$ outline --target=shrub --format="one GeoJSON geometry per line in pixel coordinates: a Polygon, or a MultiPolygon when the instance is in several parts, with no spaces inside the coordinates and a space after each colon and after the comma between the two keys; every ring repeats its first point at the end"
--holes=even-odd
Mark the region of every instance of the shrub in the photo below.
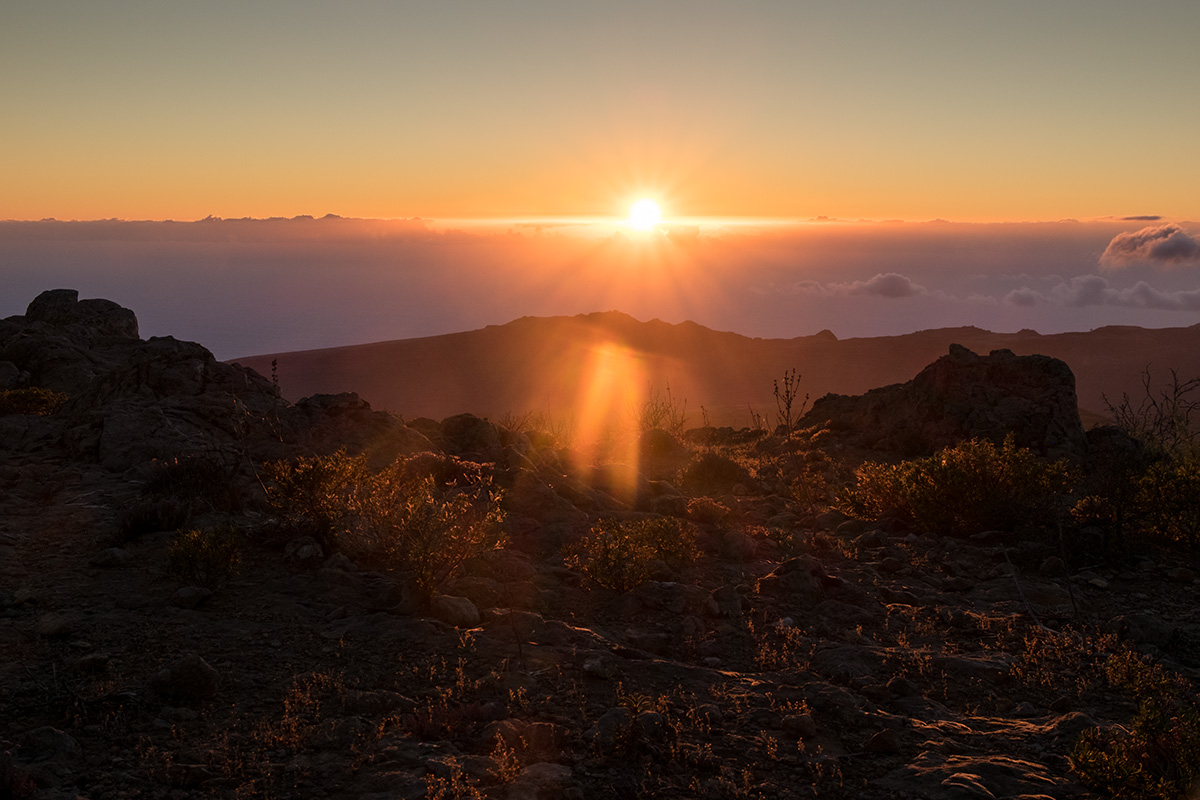
{"type": "Polygon", "coordinates": [[[1109,683],[1132,693],[1138,709],[1131,725],[1089,729],[1084,732],[1071,755],[1072,768],[1080,777],[1081,782],[1104,798],[1159,798],[1166,800],[1187,796],[1200,780],[1200,705],[1186,682],[1131,653],[1123,653],[1111,657],[1106,667],[1109,683]]]}
{"type": "Polygon", "coordinates": [[[857,485],[843,492],[838,500],[842,510],[859,517],[874,518],[890,514],[940,534],[956,533],[967,534],[993,528],[1007,528],[1034,521],[1038,515],[1050,511],[1058,497],[1069,489],[1070,477],[1065,462],[1047,463],[1038,459],[1029,449],[1016,447],[1011,434],[999,449],[989,441],[974,439],[943,450],[930,457],[893,465],[870,462],[857,469],[857,485]]]}
{"type": "Polygon", "coordinates": [[[9,415],[28,415],[45,416],[51,414],[64,404],[68,399],[65,394],[51,390],[38,387],[24,388],[0,391],[0,416],[9,415]]]}
{"type": "Polygon", "coordinates": [[[398,460],[381,471],[370,471],[363,456],[351,457],[340,451],[329,456],[304,458],[269,464],[266,471],[272,482],[268,492],[269,500],[285,522],[320,538],[326,546],[342,548],[354,557],[370,560],[406,576],[419,596],[426,599],[468,559],[502,545],[507,540],[502,528],[501,492],[479,464],[429,454],[398,460]]]}
{"type": "Polygon", "coordinates": [[[707,451],[697,454],[689,464],[681,470],[680,479],[683,487],[690,491],[700,494],[717,494],[730,492],[735,485],[750,483],[751,474],[741,465],[724,455],[715,452],[707,451]]]}
{"type": "Polygon", "coordinates": [[[371,477],[361,486],[359,523],[347,537],[347,550],[380,561],[384,566],[405,574],[419,597],[427,599],[469,559],[502,546],[508,538],[502,527],[501,491],[478,464],[447,458],[433,475],[425,471],[429,466],[423,459],[401,460],[371,477]]]}
{"type": "Polygon", "coordinates": [[[1200,544],[1200,463],[1191,459],[1171,458],[1161,460],[1150,466],[1137,485],[1136,506],[1141,529],[1146,535],[1181,544],[1194,545],[1200,544]]]}
{"type": "Polygon", "coordinates": [[[567,549],[565,562],[568,566],[581,572],[591,582],[622,592],[630,590],[650,579],[655,561],[661,561],[673,568],[681,568],[693,562],[697,555],[694,530],[673,518],[662,517],[622,521],[609,519],[597,522],[583,538],[567,549]]]}
{"type": "Polygon", "coordinates": [[[170,549],[168,559],[168,574],[186,584],[215,589],[240,571],[242,561],[243,537],[239,531],[229,526],[222,526],[214,529],[181,531],[176,537],[170,549]]]}
{"type": "Polygon", "coordinates": [[[269,462],[263,470],[270,483],[267,493],[268,503],[284,522],[301,532],[314,536],[328,549],[336,546],[338,535],[358,513],[359,488],[369,477],[365,456],[351,457],[343,449],[327,456],[298,457],[289,461],[269,462]]]}
{"type": "Polygon", "coordinates": [[[661,429],[677,437],[682,435],[687,422],[687,398],[680,400],[673,396],[668,383],[664,394],[656,388],[648,388],[647,398],[636,411],[638,430],[642,433],[656,429],[661,429]]]}

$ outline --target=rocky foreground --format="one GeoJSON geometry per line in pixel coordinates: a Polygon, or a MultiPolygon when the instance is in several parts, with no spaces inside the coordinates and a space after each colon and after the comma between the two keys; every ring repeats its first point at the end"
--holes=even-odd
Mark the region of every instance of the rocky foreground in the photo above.
{"type": "Polygon", "coordinates": [[[826,425],[816,438],[710,428],[643,436],[641,473],[632,496],[616,491],[603,465],[587,464],[540,431],[511,431],[470,416],[409,421],[371,410],[353,395],[317,396],[291,405],[262,375],[214,361],[204,347],[167,338],[140,340],[132,311],[62,290],[38,296],[24,316],[0,321],[0,390],[39,386],[67,396],[51,415],[0,415],[0,798],[253,796],[382,798],[801,797],[858,798],[1086,798],[1070,759],[1081,732],[1130,722],[1136,705],[1105,669],[1115,655],[1144,654],[1186,680],[1200,678],[1200,633],[1191,554],[1140,548],[1113,559],[1088,537],[1036,529],[945,536],[830,511],[824,497],[788,490],[800,478],[837,483],[860,461],[929,452],[956,438],[1015,430],[1027,446],[1087,468],[1098,439],[1082,433],[1061,362],[954,351],[907,386],[860,398],[826,398],[804,422],[826,425]],[[429,451],[484,463],[505,492],[507,546],[474,559],[427,605],[416,605],[398,576],[281,528],[263,502],[263,462],[343,448],[382,463],[429,451]],[[658,566],[654,579],[624,593],[592,585],[564,563],[563,550],[599,519],[678,517],[696,529],[702,557],[691,569],[658,566]],[[167,570],[177,528],[236,527],[249,539],[240,573],[214,587],[184,584],[167,570]]]}

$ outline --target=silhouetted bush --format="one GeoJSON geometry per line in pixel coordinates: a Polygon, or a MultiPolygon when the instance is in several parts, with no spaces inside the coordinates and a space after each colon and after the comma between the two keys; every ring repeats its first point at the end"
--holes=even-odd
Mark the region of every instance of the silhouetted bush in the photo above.
{"type": "Polygon", "coordinates": [[[990,529],[1003,529],[1034,521],[1051,510],[1072,484],[1066,462],[1046,463],[1026,448],[1017,448],[1011,434],[998,449],[991,441],[972,439],[928,457],[893,465],[869,462],[857,469],[857,485],[840,493],[839,504],[846,512],[863,519],[890,515],[940,534],[968,534],[990,529]]]}
{"type": "Polygon", "coordinates": [[[1115,425],[1143,443],[1154,456],[1187,457],[1196,456],[1198,432],[1192,421],[1193,415],[1200,411],[1200,377],[1181,381],[1175,369],[1170,370],[1171,381],[1156,393],[1152,388],[1152,377],[1148,367],[1142,374],[1143,393],[1136,402],[1126,394],[1115,404],[1103,398],[1115,425]]]}
{"type": "Polygon", "coordinates": [[[715,452],[707,451],[698,454],[681,472],[680,478],[682,486],[688,490],[700,494],[714,494],[727,493],[736,485],[744,485],[750,481],[750,475],[747,469],[728,457],[715,452]]]}
{"type": "Polygon", "coordinates": [[[30,415],[43,416],[51,414],[63,405],[68,399],[66,395],[62,393],[38,387],[24,388],[0,391],[0,416],[9,415],[30,415]]]}
{"type": "Polygon", "coordinates": [[[668,567],[679,569],[691,564],[697,557],[694,530],[677,519],[662,517],[622,521],[609,519],[597,522],[583,538],[565,550],[565,564],[579,571],[591,582],[622,592],[632,589],[650,579],[656,561],[665,563],[668,567]]]}

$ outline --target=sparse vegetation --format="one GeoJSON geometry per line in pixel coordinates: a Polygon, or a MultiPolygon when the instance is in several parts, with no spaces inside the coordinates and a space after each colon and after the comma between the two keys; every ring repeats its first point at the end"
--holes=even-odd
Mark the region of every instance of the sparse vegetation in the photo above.
{"type": "Polygon", "coordinates": [[[1090,729],[1084,732],[1071,756],[1072,767],[1086,786],[1104,798],[1146,798],[1150,800],[1174,800],[1191,796],[1200,781],[1200,705],[1191,686],[1179,677],[1137,655],[1128,652],[1111,656],[1106,670],[1110,685],[1131,695],[1138,710],[1128,726],[1118,725],[1090,729]]]}
{"type": "MultiPolygon", "coordinates": [[[[776,387],[778,424],[758,431],[709,428],[700,436],[669,433],[674,399],[659,397],[655,433],[608,454],[566,448],[536,415],[506,419],[530,440],[474,419],[413,421],[430,444],[342,397],[273,415],[263,399],[233,407],[239,433],[201,452],[112,473],[41,442],[0,462],[1,626],[6,658],[0,661],[0,799],[51,793],[105,797],[531,796],[870,800],[932,791],[1061,796],[1083,791],[1098,797],[1185,797],[1200,777],[1200,708],[1190,676],[1200,667],[1200,634],[1190,608],[1200,562],[1195,505],[1200,486],[1194,458],[1157,454],[1107,429],[1110,473],[1094,465],[1075,495],[1067,469],[1006,442],[965,441],[919,461],[864,465],[840,502],[874,520],[850,519],[827,506],[868,453],[903,454],[904,430],[879,436],[855,415],[800,429],[799,372],[789,371],[776,387]],[[1106,559],[1093,528],[1102,521],[1124,527],[1138,548],[1118,564],[1106,559]],[[183,608],[206,593],[176,592],[179,582],[221,589],[202,612],[183,608]],[[1032,527],[1054,526],[1071,500],[1078,518],[1061,539],[1032,527]],[[417,444],[429,450],[383,465],[385,448],[417,444]],[[116,549],[94,535],[121,523],[130,546],[116,549]],[[323,455],[344,431],[352,450],[323,455]],[[483,453],[495,463],[475,463],[449,453],[483,453]],[[1004,536],[963,535],[1009,525],[1004,536]],[[177,531],[136,542],[138,531],[177,531]],[[298,415],[319,419],[307,434],[298,415]],[[255,469],[257,459],[292,456],[255,469]],[[895,724],[915,712],[921,725],[895,724]]],[[[229,406],[224,396],[198,414],[163,404],[191,426],[229,406]]],[[[632,437],[636,416],[597,422],[632,437]]]]}

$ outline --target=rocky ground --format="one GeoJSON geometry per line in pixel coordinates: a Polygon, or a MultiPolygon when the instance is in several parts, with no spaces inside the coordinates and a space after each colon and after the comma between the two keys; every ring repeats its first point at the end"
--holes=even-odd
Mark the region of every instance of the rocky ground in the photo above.
{"type": "Polygon", "coordinates": [[[681,439],[652,437],[636,495],[624,499],[566,450],[471,417],[404,423],[342,396],[286,405],[267,381],[216,363],[186,343],[137,340],[136,328],[103,329],[117,312],[60,296],[0,324],[0,361],[10,363],[11,384],[49,385],[73,398],[52,416],[0,419],[0,797],[114,797],[587,798],[598,797],[1061,798],[1090,796],[1071,770],[1070,756],[1081,731],[1131,720],[1133,696],[1105,673],[1113,654],[1140,652],[1188,680],[1200,678],[1200,624],[1194,602],[1195,556],[1143,548],[1114,560],[1042,529],[943,537],[885,520],[850,519],[787,489],[799,474],[837,479],[863,458],[896,456],[864,445],[861,428],[798,441],[756,431],[697,431],[681,439]],[[296,452],[327,452],[341,444],[381,459],[430,449],[490,463],[506,493],[508,546],[471,561],[428,610],[415,610],[395,575],[282,532],[263,504],[253,465],[296,452]],[[166,459],[198,456],[218,464],[241,493],[235,503],[192,489],[190,527],[232,523],[249,535],[241,572],[211,593],[170,577],[166,565],[175,530],[144,514],[166,459]],[[596,586],[565,565],[562,550],[602,517],[650,517],[676,515],[698,530],[701,559],[622,594],[596,586]],[[30,360],[57,347],[56,359],[30,360]]]}

